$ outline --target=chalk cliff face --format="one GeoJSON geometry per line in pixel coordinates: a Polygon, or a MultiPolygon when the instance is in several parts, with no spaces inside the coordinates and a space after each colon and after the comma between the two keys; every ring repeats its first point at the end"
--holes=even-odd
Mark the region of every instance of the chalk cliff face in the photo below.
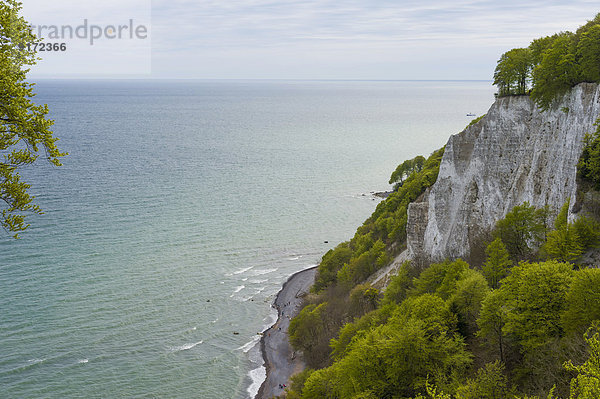
{"type": "Polygon", "coordinates": [[[481,245],[481,238],[490,231],[496,222],[515,206],[527,201],[538,207],[549,205],[555,214],[568,198],[576,198],[576,166],[582,150],[584,134],[595,131],[594,123],[600,115],[600,85],[583,83],[577,86],[545,112],[540,111],[528,96],[498,98],[482,120],[449,139],[441,165],[437,181],[419,202],[410,205],[408,211],[407,241],[409,256],[435,261],[460,257],[468,259],[475,248],[481,245]]]}

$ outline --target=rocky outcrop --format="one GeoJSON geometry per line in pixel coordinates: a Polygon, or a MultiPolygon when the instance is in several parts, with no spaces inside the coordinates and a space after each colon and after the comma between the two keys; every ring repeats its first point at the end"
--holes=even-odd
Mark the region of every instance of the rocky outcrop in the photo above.
{"type": "Polygon", "coordinates": [[[409,257],[431,261],[459,258],[470,259],[496,222],[515,206],[527,201],[538,208],[548,204],[556,213],[568,198],[575,198],[577,193],[576,166],[582,150],[584,134],[595,131],[594,123],[600,115],[600,86],[586,83],[577,86],[544,113],[526,96],[498,98],[482,120],[449,139],[441,164],[438,179],[421,201],[410,205],[408,211],[407,241],[409,257]]]}

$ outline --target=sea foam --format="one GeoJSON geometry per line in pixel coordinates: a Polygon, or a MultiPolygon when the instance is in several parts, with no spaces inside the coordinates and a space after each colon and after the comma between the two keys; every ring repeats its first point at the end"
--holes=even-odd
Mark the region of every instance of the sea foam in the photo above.
{"type": "Polygon", "coordinates": [[[235,288],[233,293],[229,296],[232,297],[237,293],[238,293],[246,287],[243,285],[241,285],[235,288]]]}
{"type": "Polygon", "coordinates": [[[252,382],[250,386],[248,387],[247,391],[250,397],[253,398],[257,395],[261,385],[265,381],[266,377],[266,370],[263,365],[258,368],[251,370],[248,374],[252,382]]]}
{"type": "Polygon", "coordinates": [[[231,277],[229,276],[238,275],[244,273],[252,269],[253,269],[254,266],[251,266],[246,268],[240,269],[231,273],[226,274],[226,276],[231,277]]]}
{"type": "Polygon", "coordinates": [[[261,269],[255,270],[251,273],[255,276],[263,275],[267,274],[272,273],[278,270],[278,268],[275,268],[271,269],[261,269]]]}
{"type": "Polygon", "coordinates": [[[203,343],[203,341],[202,340],[195,343],[184,344],[184,345],[173,347],[170,348],[171,352],[175,352],[184,351],[191,349],[203,343]]]}
{"type": "Polygon", "coordinates": [[[244,353],[247,353],[260,341],[261,337],[260,335],[256,335],[252,340],[238,348],[235,350],[240,350],[244,353]]]}
{"type": "Polygon", "coordinates": [[[248,281],[253,284],[260,284],[266,282],[267,282],[270,280],[268,279],[255,279],[248,281]]]}

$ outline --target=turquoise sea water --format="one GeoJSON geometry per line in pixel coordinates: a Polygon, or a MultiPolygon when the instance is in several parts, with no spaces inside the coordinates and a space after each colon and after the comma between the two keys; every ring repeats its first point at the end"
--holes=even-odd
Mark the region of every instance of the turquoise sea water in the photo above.
{"type": "Polygon", "coordinates": [[[481,116],[493,101],[490,82],[311,82],[237,81],[231,82],[141,81],[44,81],[38,84],[36,101],[49,104],[61,148],[70,153],[60,169],[41,163],[24,172],[46,214],[30,218],[32,226],[19,241],[0,237],[0,396],[8,398],[252,398],[264,376],[256,335],[275,320],[270,304],[285,280],[294,272],[317,264],[323,252],[348,239],[378,204],[368,192],[388,189],[387,179],[399,162],[420,154],[429,154],[470,121],[469,111],[481,116]]]}

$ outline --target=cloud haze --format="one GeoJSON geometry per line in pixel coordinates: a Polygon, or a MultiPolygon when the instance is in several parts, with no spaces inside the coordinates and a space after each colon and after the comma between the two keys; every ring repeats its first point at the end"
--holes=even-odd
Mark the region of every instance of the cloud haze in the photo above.
{"type": "MultiPolygon", "coordinates": [[[[512,47],[525,46],[534,38],[564,30],[573,30],[600,12],[597,1],[575,1],[568,4],[562,1],[479,1],[459,0],[450,2],[438,0],[407,1],[255,0],[154,0],[152,4],[152,76],[170,78],[216,78],[384,79],[489,79],[499,55],[512,47]]],[[[136,11],[123,6],[121,14],[126,17],[136,11]]]]}

